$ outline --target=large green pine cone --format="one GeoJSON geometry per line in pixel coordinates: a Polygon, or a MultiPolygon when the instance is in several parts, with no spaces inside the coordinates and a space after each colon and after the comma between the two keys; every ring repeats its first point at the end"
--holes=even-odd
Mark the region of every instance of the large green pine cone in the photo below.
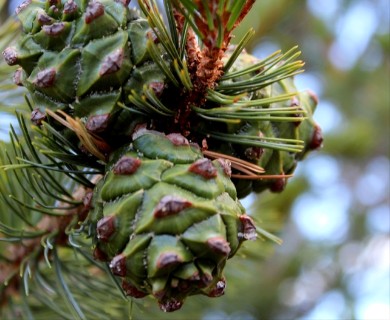
{"type": "MultiPolygon", "coordinates": [[[[256,164],[265,169],[265,175],[289,175],[294,173],[298,161],[302,160],[309,152],[320,147],[322,143],[322,134],[320,128],[313,119],[313,114],[316,108],[318,101],[314,93],[308,91],[298,92],[293,78],[287,78],[255,92],[248,94],[246,99],[250,100],[277,96],[290,93],[298,93],[292,99],[275,103],[262,108],[280,108],[299,107],[302,112],[295,115],[298,117],[305,117],[304,121],[288,121],[284,122],[259,120],[247,121],[239,126],[232,126],[227,130],[238,135],[258,136],[260,141],[262,137],[271,138],[282,138],[287,139],[302,140],[304,144],[302,152],[291,152],[269,147],[256,147],[231,144],[230,150],[225,148],[225,152],[227,151],[233,155],[245,160],[256,164]]],[[[239,199],[254,191],[261,192],[268,189],[273,192],[281,192],[285,187],[287,182],[287,178],[275,178],[277,179],[249,180],[234,180],[237,190],[239,199]]],[[[260,61],[258,59],[244,51],[238,58],[232,67],[232,71],[242,70],[260,61]]],[[[236,78],[235,81],[240,81],[242,78],[236,78]]],[[[250,77],[255,75],[248,74],[246,77],[250,77]]],[[[281,116],[292,116],[286,114],[281,116]]]]}
{"type": "Polygon", "coordinates": [[[145,86],[151,86],[158,96],[164,88],[164,76],[150,58],[147,51],[147,40],[152,33],[147,21],[128,8],[129,0],[26,0],[16,11],[23,27],[23,35],[15,46],[7,48],[3,53],[8,64],[22,66],[15,74],[15,82],[26,87],[30,92],[34,101],[34,105],[40,108],[41,113],[35,112],[34,116],[39,117],[46,107],[55,110],[62,109],[73,116],[85,119],[87,130],[96,133],[101,133],[116,122],[119,114],[126,112],[118,106],[118,102],[129,103],[128,96],[133,89],[140,94],[145,86]]]}
{"type": "Polygon", "coordinates": [[[105,261],[110,261],[110,266],[114,274],[123,278],[122,287],[128,295],[138,298],[151,294],[159,301],[161,308],[165,311],[173,311],[181,307],[184,299],[189,295],[202,294],[215,297],[223,294],[225,283],[223,272],[226,260],[234,255],[244,240],[256,238],[256,229],[250,217],[245,214],[242,206],[237,199],[236,190],[230,179],[230,164],[223,160],[211,160],[204,158],[198,146],[189,144],[187,139],[179,134],[166,135],[140,128],[134,135],[133,143],[115,154],[105,176],[96,188],[94,199],[94,210],[91,214],[91,218],[96,224],[96,242],[95,257],[105,261]]]}

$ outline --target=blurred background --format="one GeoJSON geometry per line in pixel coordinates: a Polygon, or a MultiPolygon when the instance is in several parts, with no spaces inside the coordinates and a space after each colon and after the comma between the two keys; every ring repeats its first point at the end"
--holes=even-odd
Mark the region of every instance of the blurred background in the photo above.
{"type": "MultiPolygon", "coordinates": [[[[169,315],[158,314],[160,319],[201,319],[205,320],[300,319],[314,320],[349,319],[390,320],[390,164],[389,160],[390,84],[390,1],[384,0],[258,0],[254,8],[237,32],[237,38],[251,26],[257,31],[248,50],[260,59],[279,49],[286,51],[293,46],[299,45],[305,65],[305,73],[296,77],[296,82],[300,90],[312,89],[318,96],[320,101],[314,117],[322,128],[325,136],[323,148],[300,163],[296,176],[290,180],[286,190],[281,194],[252,195],[244,200],[248,210],[261,224],[264,229],[276,233],[283,241],[282,246],[260,240],[246,245],[244,252],[227,266],[228,289],[224,297],[213,300],[199,297],[189,299],[180,313],[169,315]]],[[[0,140],[7,140],[8,124],[13,121],[12,116],[3,115],[0,119],[0,140]]],[[[153,317],[147,306],[137,306],[141,320],[153,317]]],[[[9,1],[9,13],[13,11],[19,1],[9,1]]],[[[12,107],[15,96],[4,102],[12,107]]]]}

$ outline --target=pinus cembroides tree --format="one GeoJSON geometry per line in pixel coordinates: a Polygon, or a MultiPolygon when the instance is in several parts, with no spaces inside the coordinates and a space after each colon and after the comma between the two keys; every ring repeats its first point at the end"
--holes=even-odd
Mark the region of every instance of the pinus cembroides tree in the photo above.
{"type": "Polygon", "coordinates": [[[312,92],[297,92],[292,77],[303,70],[296,47],[284,53],[279,51],[260,61],[244,49],[253,34],[252,29],[235,45],[231,45],[232,33],[251,9],[254,0],[225,0],[201,1],[167,0],[163,2],[164,19],[153,0],[138,0],[141,13],[131,8],[130,0],[27,0],[15,10],[21,24],[21,34],[3,50],[4,61],[15,68],[13,83],[26,89],[26,102],[30,110],[30,119],[17,112],[18,126],[10,129],[11,144],[2,147],[0,234],[2,238],[0,302],[6,317],[19,313],[30,315],[42,311],[39,306],[46,305],[63,317],[83,319],[108,316],[103,303],[107,293],[136,300],[149,296],[155,298],[163,312],[179,310],[188,296],[201,294],[211,297],[223,296],[227,280],[224,276],[224,266],[240,249],[243,242],[262,236],[272,237],[248,215],[239,200],[252,192],[283,191],[299,160],[322,144],[321,131],[311,118],[317,102],[312,92]],[[96,303],[93,308],[81,300],[86,291],[96,303]],[[48,267],[55,271],[51,276],[46,275],[48,267]]]}

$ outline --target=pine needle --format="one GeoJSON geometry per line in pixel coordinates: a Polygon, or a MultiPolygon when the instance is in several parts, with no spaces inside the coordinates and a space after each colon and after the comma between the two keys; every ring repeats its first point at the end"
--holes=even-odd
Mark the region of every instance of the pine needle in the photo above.
{"type": "Polygon", "coordinates": [[[63,125],[71,130],[76,133],[77,136],[83,145],[88,151],[99,159],[105,162],[107,157],[102,153],[100,151],[97,146],[103,144],[105,144],[103,140],[89,133],[88,132],[83,124],[80,119],[74,119],[61,110],[56,111],[66,119],[62,118],[49,109],[46,109],[46,113],[63,125]]]}
{"type": "Polygon", "coordinates": [[[207,150],[203,150],[202,153],[207,156],[211,158],[215,159],[219,158],[229,160],[232,164],[241,165],[241,166],[251,170],[252,172],[259,173],[263,173],[265,172],[263,168],[259,166],[244,160],[238,158],[214,151],[207,150]]]}
{"type": "Polygon", "coordinates": [[[217,158],[228,160],[231,164],[232,168],[236,169],[238,171],[242,174],[232,174],[231,177],[233,178],[251,180],[276,179],[289,178],[294,175],[264,175],[265,170],[261,167],[257,165],[247,161],[238,158],[214,151],[207,150],[203,150],[202,153],[206,156],[213,159],[219,159],[217,158]]]}

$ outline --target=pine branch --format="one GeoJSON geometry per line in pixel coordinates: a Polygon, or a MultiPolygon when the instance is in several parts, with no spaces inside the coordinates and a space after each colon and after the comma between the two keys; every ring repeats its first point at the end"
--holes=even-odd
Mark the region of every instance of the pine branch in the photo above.
{"type": "MultiPolygon", "coordinates": [[[[11,243],[7,248],[5,262],[0,259],[0,265],[1,269],[5,268],[0,282],[9,283],[1,292],[1,304],[6,302],[8,294],[19,287],[19,273],[23,279],[23,285],[27,294],[29,290],[28,282],[37,269],[33,266],[45,261],[50,266],[51,251],[58,246],[67,246],[67,230],[79,221],[83,221],[88,211],[88,203],[86,199],[90,198],[91,189],[81,188],[77,194],[73,192],[76,183],[82,183],[90,186],[93,185],[85,176],[89,173],[84,171],[71,172],[69,163],[64,166],[53,158],[44,156],[36,146],[43,141],[51,146],[58,146],[62,153],[66,152],[70,155],[74,155],[74,148],[68,140],[61,139],[67,143],[61,145],[57,143],[57,135],[49,134],[57,131],[50,127],[50,131],[45,131],[45,123],[34,136],[27,128],[25,121],[21,115],[17,115],[23,138],[19,137],[15,130],[11,131],[12,150],[3,144],[0,153],[0,196],[4,201],[0,201],[0,233],[2,241],[11,243]],[[72,146],[73,148],[67,149],[63,145],[72,146]],[[44,164],[44,159],[52,164],[44,164]]],[[[80,159],[87,159],[86,155],[80,159]]]]}
{"type": "MultiPolygon", "coordinates": [[[[128,297],[154,296],[164,311],[173,311],[180,307],[186,296],[200,293],[210,296],[220,295],[224,282],[222,270],[227,258],[232,257],[243,241],[261,237],[280,242],[262,227],[256,227],[238,200],[239,184],[244,184],[244,190],[259,190],[268,182],[276,184],[270,188],[277,192],[292,175],[296,160],[321,142],[312,115],[314,102],[304,93],[296,92],[291,78],[303,70],[296,47],[285,53],[277,52],[260,61],[244,51],[254,31],[250,29],[236,47],[229,46],[233,31],[249,12],[255,0],[164,0],[166,24],[154,0],[140,0],[139,4],[148,22],[126,7],[130,1],[86,1],[25,2],[19,9],[27,45],[22,41],[4,52],[5,61],[10,65],[21,64],[16,82],[29,90],[31,96],[17,105],[22,109],[26,106],[31,112],[32,129],[20,112],[16,116],[18,124],[10,128],[10,143],[0,145],[0,306],[7,306],[0,316],[52,317],[54,313],[63,319],[122,318],[133,305],[141,308],[142,304],[128,297]],[[182,222],[157,223],[153,220],[172,218],[188,208],[190,213],[182,222]],[[106,51],[106,39],[119,39],[112,52],[106,51]],[[184,239],[181,223],[191,230],[188,240],[184,239]],[[140,219],[144,223],[139,234],[133,230],[140,219]],[[140,255],[135,262],[128,263],[130,254],[140,255]],[[170,194],[170,188],[176,190],[179,196],[170,194]],[[109,298],[109,310],[102,302],[109,298]],[[169,241],[160,248],[159,240],[169,241]],[[195,243],[193,250],[186,241],[195,243]],[[139,175],[130,176],[140,168],[139,175]]],[[[1,78],[3,69],[0,61],[0,92],[17,88],[1,78]]],[[[0,48],[10,45],[12,38],[0,30],[0,48]]],[[[4,27],[16,32],[15,25],[8,19],[4,27]]],[[[0,93],[10,100],[16,94],[0,93]]]]}

